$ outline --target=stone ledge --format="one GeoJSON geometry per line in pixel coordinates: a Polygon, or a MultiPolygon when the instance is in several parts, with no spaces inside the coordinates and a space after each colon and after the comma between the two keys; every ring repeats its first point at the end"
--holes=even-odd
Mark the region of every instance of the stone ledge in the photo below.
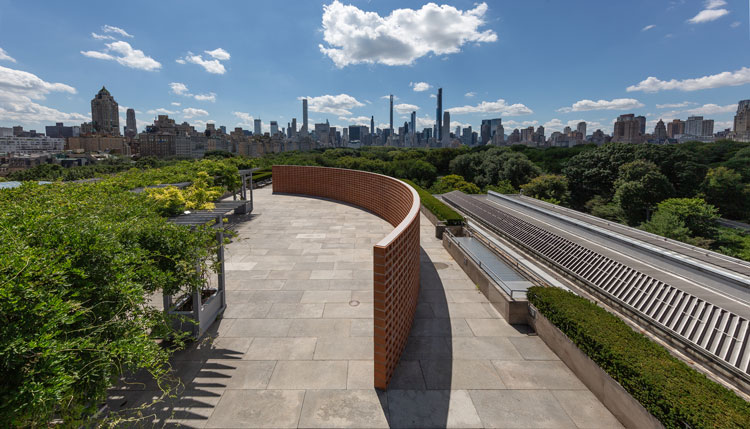
{"type": "Polygon", "coordinates": [[[626,428],[663,428],[662,424],[652,415],[618,383],[585,354],[562,332],[531,305],[529,304],[528,324],[536,331],[538,335],[547,345],[590,390],[599,400],[626,428]]]}

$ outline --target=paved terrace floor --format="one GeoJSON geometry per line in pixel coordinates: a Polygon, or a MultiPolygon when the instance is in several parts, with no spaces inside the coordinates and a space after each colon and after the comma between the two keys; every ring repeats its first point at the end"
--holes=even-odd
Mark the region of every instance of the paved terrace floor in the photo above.
{"type": "MultiPolygon", "coordinates": [[[[227,247],[227,309],[222,320],[217,322],[206,339],[173,357],[173,368],[183,384],[176,397],[146,408],[144,425],[161,424],[214,428],[264,427],[463,427],[603,428],[620,426],[613,416],[537,336],[529,336],[525,327],[511,326],[495,311],[434,236],[434,227],[422,216],[421,292],[417,315],[405,353],[387,392],[373,390],[372,247],[393,228],[378,217],[352,206],[319,199],[272,194],[270,189],[255,190],[255,209],[251,220],[238,225],[238,237],[227,247]]],[[[113,409],[141,406],[158,396],[154,383],[135,383],[133,378],[112,393],[109,403],[113,409]]]]}

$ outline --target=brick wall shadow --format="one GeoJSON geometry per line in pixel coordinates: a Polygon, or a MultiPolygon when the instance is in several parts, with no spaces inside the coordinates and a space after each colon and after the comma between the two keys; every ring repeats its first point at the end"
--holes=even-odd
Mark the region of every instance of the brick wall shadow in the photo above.
{"type": "Polygon", "coordinates": [[[420,249],[421,290],[414,322],[404,351],[386,392],[381,392],[381,405],[391,427],[438,428],[447,428],[451,395],[453,357],[452,330],[445,288],[432,261],[424,250],[420,249]]]}

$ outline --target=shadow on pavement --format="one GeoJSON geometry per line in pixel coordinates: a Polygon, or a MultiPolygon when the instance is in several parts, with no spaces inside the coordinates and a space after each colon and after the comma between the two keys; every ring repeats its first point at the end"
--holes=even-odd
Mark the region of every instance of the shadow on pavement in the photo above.
{"type": "Polygon", "coordinates": [[[424,250],[420,248],[421,279],[419,300],[409,339],[397,368],[386,392],[380,392],[381,401],[390,427],[442,428],[447,426],[451,392],[452,368],[452,329],[445,289],[435,265],[424,250]]]}

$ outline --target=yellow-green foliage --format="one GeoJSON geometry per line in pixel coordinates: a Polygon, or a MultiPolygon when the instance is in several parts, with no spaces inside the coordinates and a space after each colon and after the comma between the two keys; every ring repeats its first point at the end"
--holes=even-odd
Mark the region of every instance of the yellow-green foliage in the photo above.
{"type": "Polygon", "coordinates": [[[218,199],[222,193],[222,187],[211,187],[211,179],[207,172],[199,172],[197,175],[195,180],[192,185],[183,191],[183,195],[185,199],[185,208],[189,210],[209,210],[214,208],[215,206],[212,201],[218,199]]]}
{"type": "Polygon", "coordinates": [[[163,213],[170,214],[177,214],[185,205],[185,199],[181,190],[174,186],[169,186],[162,188],[147,188],[145,191],[149,198],[153,200],[156,204],[157,210],[163,213]]]}
{"type": "Polygon", "coordinates": [[[216,207],[213,201],[221,197],[223,188],[211,186],[212,178],[205,172],[202,171],[197,173],[192,185],[183,190],[173,186],[169,186],[161,188],[150,188],[146,189],[146,193],[156,204],[159,211],[167,215],[173,215],[185,210],[210,210],[216,207]]]}

